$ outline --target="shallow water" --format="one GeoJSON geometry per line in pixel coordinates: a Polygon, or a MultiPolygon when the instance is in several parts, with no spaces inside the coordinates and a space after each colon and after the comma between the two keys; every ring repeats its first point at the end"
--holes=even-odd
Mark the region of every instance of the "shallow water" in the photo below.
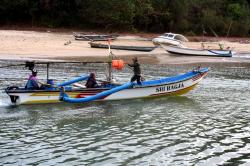
{"type": "MultiPolygon", "coordinates": [[[[249,91],[250,69],[237,65],[226,66],[222,65],[211,65],[209,74],[194,90],[183,96],[177,97],[167,97],[143,100],[131,100],[108,102],[100,102],[80,104],[57,104],[18,106],[8,106],[7,97],[4,93],[0,94],[0,165],[102,165],[222,165],[250,165],[250,95],[249,91]]],[[[60,65],[51,67],[51,77],[58,81],[92,71],[96,71],[101,78],[105,77],[102,65],[95,66],[91,65],[80,66],[64,65],[60,65]]],[[[144,76],[148,79],[158,78],[167,75],[173,75],[184,72],[193,68],[192,66],[163,66],[143,65],[144,76]]],[[[22,85],[29,72],[19,67],[13,67],[8,69],[1,69],[0,88],[15,84],[22,85]]],[[[131,73],[128,69],[114,73],[119,82],[125,82],[129,80],[131,73]]],[[[43,67],[38,65],[41,80],[45,79],[43,67]]]]}

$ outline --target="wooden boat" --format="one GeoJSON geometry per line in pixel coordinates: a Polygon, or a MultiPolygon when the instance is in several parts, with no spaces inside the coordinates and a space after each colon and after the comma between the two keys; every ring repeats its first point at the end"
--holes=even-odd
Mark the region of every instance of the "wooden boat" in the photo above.
{"type": "Polygon", "coordinates": [[[235,53],[235,52],[231,50],[217,49],[201,49],[183,48],[177,46],[167,45],[165,45],[161,44],[162,47],[168,52],[172,54],[178,55],[182,55],[199,56],[207,56],[224,57],[232,57],[235,53]]]}
{"type": "Polygon", "coordinates": [[[183,42],[187,42],[188,40],[187,38],[180,34],[168,33],[166,33],[153,39],[152,42],[156,45],[164,44],[165,45],[173,45],[181,47],[185,47],[183,46],[183,42]]]}
{"type": "MultiPolygon", "coordinates": [[[[5,90],[5,91],[9,96],[13,104],[27,104],[50,103],[55,103],[63,101],[73,103],[78,103],[94,101],[111,100],[119,100],[141,98],[156,97],[160,96],[179,95],[186,93],[194,88],[203,78],[207,74],[208,70],[207,68],[203,68],[195,71],[191,71],[184,74],[179,75],[171,77],[167,77],[160,79],[142,82],[142,85],[138,85],[135,83],[127,83],[122,85],[112,84],[108,84],[103,86],[99,88],[93,88],[89,89],[85,88],[80,88],[74,89],[71,87],[65,87],[64,91],[60,90],[59,86],[51,89],[37,90],[13,89],[10,88],[5,90]],[[58,100],[60,95],[61,101],[58,100]]],[[[71,83],[76,81],[77,80],[70,81],[71,83]]],[[[78,80],[83,80],[84,76],[83,78],[78,80]]],[[[67,83],[63,85],[68,85],[67,83]]]]}
{"type": "MultiPolygon", "coordinates": [[[[111,50],[112,49],[124,50],[135,51],[149,52],[155,49],[156,47],[157,46],[152,47],[136,46],[130,46],[114,45],[110,45],[111,50]]],[[[89,43],[92,49],[93,48],[102,48],[107,49],[109,46],[108,44],[104,44],[92,42],[89,42],[89,43]]]]}
{"type": "Polygon", "coordinates": [[[73,33],[73,34],[75,38],[75,40],[90,41],[101,41],[114,40],[119,36],[117,35],[107,35],[103,34],[99,35],[89,35],[81,34],[73,33]]]}

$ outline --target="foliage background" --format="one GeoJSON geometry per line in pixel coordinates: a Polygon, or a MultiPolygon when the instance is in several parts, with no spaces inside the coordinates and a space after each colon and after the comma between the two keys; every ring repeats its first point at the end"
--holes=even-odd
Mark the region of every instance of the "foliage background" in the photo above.
{"type": "Polygon", "coordinates": [[[100,29],[104,31],[147,32],[155,32],[160,33],[169,31],[182,33],[190,35],[200,35],[204,33],[208,35],[213,35],[215,33],[221,36],[250,36],[250,0],[0,0],[0,25],[4,26],[15,25],[24,25],[30,27],[66,28],[93,29],[100,29]]]}

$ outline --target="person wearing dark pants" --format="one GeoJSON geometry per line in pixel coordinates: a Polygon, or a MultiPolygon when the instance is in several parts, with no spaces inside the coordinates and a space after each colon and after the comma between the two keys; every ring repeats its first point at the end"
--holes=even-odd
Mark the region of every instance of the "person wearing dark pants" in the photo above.
{"type": "Polygon", "coordinates": [[[141,85],[141,74],[140,63],[139,65],[137,57],[135,57],[131,60],[133,60],[133,64],[128,64],[128,66],[132,67],[134,72],[134,74],[131,79],[131,82],[134,82],[136,80],[138,85],[141,85]]]}

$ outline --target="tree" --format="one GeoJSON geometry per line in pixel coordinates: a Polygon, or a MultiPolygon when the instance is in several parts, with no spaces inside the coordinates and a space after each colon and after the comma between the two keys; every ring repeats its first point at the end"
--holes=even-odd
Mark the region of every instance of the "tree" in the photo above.
{"type": "Polygon", "coordinates": [[[86,29],[86,28],[110,30],[129,31],[137,30],[140,31],[160,32],[169,31],[193,34],[202,34],[204,28],[210,35],[214,35],[211,30],[220,35],[224,35],[228,34],[242,36],[250,35],[250,4],[249,0],[119,0],[35,0],[0,0],[0,21],[1,25],[17,25],[22,24],[28,26],[39,26],[55,28],[57,27],[80,28],[86,29]]]}

